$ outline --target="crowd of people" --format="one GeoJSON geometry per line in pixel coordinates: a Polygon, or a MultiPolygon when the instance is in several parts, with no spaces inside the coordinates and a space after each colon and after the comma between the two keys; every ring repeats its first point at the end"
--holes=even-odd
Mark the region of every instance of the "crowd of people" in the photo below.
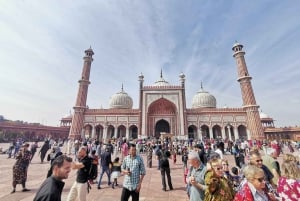
{"type": "Polygon", "coordinates": [[[77,170],[77,176],[67,196],[67,201],[85,201],[91,185],[96,183],[99,191],[103,182],[103,174],[107,175],[107,185],[114,189],[118,184],[118,178],[123,174],[122,192],[120,196],[121,201],[127,201],[131,195],[133,201],[138,201],[143,179],[146,174],[146,168],[156,168],[160,171],[162,191],[174,190],[170,162],[176,163],[179,155],[182,163],[184,181],[181,185],[186,185],[187,198],[191,201],[203,201],[242,200],[251,201],[300,200],[300,174],[299,157],[297,158],[287,144],[289,153],[282,153],[284,144],[275,141],[271,142],[263,141],[248,141],[238,140],[234,142],[213,139],[203,141],[183,140],[173,141],[169,138],[161,139],[149,139],[130,141],[122,138],[113,140],[109,140],[105,143],[94,140],[68,140],[63,148],[57,143],[51,143],[47,139],[40,147],[36,141],[30,145],[26,143],[20,144],[16,154],[8,153],[8,157],[16,157],[16,162],[13,168],[13,189],[11,193],[16,193],[16,184],[21,184],[24,192],[30,190],[26,188],[27,171],[34,154],[38,152],[42,164],[46,157],[50,164],[49,170],[46,174],[46,178],[35,196],[34,201],[59,200],[64,186],[63,180],[67,178],[72,168],[77,170]],[[229,154],[233,155],[235,163],[230,167],[225,157],[229,154]],[[279,154],[283,154],[283,161],[281,165],[277,160],[279,154]],[[145,166],[141,153],[146,156],[145,166]]]}

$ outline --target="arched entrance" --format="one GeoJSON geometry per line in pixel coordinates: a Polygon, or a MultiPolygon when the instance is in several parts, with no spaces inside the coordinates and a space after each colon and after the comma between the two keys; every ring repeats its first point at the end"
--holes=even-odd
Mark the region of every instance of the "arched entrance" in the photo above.
{"type": "Polygon", "coordinates": [[[87,138],[91,138],[92,130],[92,126],[88,124],[84,126],[84,137],[87,138]]]}
{"type": "Polygon", "coordinates": [[[213,139],[221,139],[222,137],[221,131],[221,127],[219,125],[215,125],[213,128],[213,139]]]}
{"type": "Polygon", "coordinates": [[[198,137],[197,133],[197,129],[196,126],[192,125],[188,127],[188,139],[192,139],[190,138],[194,139],[197,139],[198,137]]]}
{"type": "Polygon", "coordinates": [[[96,139],[101,141],[103,138],[103,127],[101,125],[97,125],[95,128],[95,135],[96,139]]]}
{"type": "Polygon", "coordinates": [[[114,126],[110,125],[109,125],[107,129],[107,138],[110,139],[114,137],[114,130],[115,130],[114,126]]]}
{"type": "Polygon", "coordinates": [[[244,125],[240,125],[239,127],[238,125],[238,133],[239,139],[244,140],[248,140],[246,128],[244,125]]]}
{"type": "Polygon", "coordinates": [[[149,105],[148,109],[147,126],[147,135],[149,136],[153,136],[157,138],[161,137],[160,136],[160,132],[173,133],[175,136],[178,135],[177,126],[178,125],[177,121],[177,109],[174,103],[164,98],[160,98],[149,105]]]}
{"type": "Polygon", "coordinates": [[[137,139],[138,137],[138,128],[134,125],[133,125],[129,127],[129,138],[133,139],[137,139]]]}
{"type": "Polygon", "coordinates": [[[124,125],[120,125],[118,128],[117,134],[117,138],[122,137],[126,137],[126,127],[124,125]]]}
{"type": "Polygon", "coordinates": [[[170,126],[168,122],[167,121],[162,119],[163,120],[160,120],[156,123],[155,128],[155,137],[158,138],[160,137],[160,134],[161,132],[170,133],[170,126]]]}
{"type": "Polygon", "coordinates": [[[203,125],[202,124],[201,129],[202,140],[209,139],[210,139],[209,127],[207,125],[203,125]]]}

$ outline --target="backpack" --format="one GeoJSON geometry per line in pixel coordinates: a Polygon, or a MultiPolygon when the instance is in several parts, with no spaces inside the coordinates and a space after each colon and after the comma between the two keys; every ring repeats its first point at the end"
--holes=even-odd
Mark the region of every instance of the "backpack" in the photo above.
{"type": "Polygon", "coordinates": [[[98,167],[97,165],[92,163],[94,159],[92,158],[90,158],[91,162],[91,164],[88,177],[89,180],[95,180],[97,178],[98,174],[98,167]]]}

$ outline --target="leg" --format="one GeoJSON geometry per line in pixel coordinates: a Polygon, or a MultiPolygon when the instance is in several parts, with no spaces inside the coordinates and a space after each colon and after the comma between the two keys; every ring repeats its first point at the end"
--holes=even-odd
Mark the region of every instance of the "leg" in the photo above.
{"type": "Polygon", "coordinates": [[[133,191],[131,191],[132,201],[139,201],[139,192],[133,191]]]}
{"type": "Polygon", "coordinates": [[[110,185],[111,184],[110,171],[108,167],[107,167],[105,171],[108,177],[108,185],[110,185]]]}
{"type": "Polygon", "coordinates": [[[87,183],[78,183],[77,186],[78,196],[78,200],[81,201],[86,201],[87,189],[87,183]]]}
{"type": "Polygon", "coordinates": [[[75,201],[77,197],[77,193],[78,195],[77,190],[77,182],[75,181],[72,186],[69,192],[67,199],[67,201],[75,201]]]}
{"type": "Polygon", "coordinates": [[[98,189],[100,189],[101,182],[103,175],[105,171],[103,167],[102,168],[101,173],[99,178],[98,185],[98,189]]]}
{"type": "Polygon", "coordinates": [[[121,197],[121,201],[128,201],[128,200],[130,196],[130,191],[128,189],[124,188],[123,187],[121,197]]]}
{"type": "Polygon", "coordinates": [[[170,168],[169,168],[165,170],[167,171],[166,172],[168,184],[170,190],[174,190],[173,189],[170,173],[170,168]]]}
{"type": "Polygon", "coordinates": [[[166,187],[165,176],[165,168],[161,168],[161,172],[162,186],[163,186],[162,190],[166,191],[166,187]]]}

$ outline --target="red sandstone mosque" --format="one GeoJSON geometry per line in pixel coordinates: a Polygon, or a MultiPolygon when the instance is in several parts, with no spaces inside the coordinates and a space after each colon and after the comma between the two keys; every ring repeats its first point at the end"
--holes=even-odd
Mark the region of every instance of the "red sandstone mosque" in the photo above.
{"type": "Polygon", "coordinates": [[[108,109],[92,109],[87,107],[87,98],[91,65],[92,64],[94,52],[91,48],[85,51],[82,75],[79,81],[79,87],[73,115],[69,115],[61,119],[61,123],[60,127],[51,127],[38,124],[27,124],[9,121],[2,121],[0,117],[0,142],[2,138],[7,139],[14,133],[18,133],[28,139],[41,139],[46,137],[61,138],[75,138],[88,137],[95,138],[100,140],[114,138],[123,137],[135,139],[135,138],[158,137],[162,134],[168,133],[178,139],[185,139],[190,138],[199,139],[220,138],[233,140],[240,139],[248,139],[289,140],[300,141],[300,127],[291,127],[277,128],[274,126],[273,119],[267,115],[259,112],[259,107],[256,102],[251,83],[251,77],[248,72],[244,56],[243,46],[238,43],[233,45],[233,56],[236,61],[238,76],[237,80],[240,85],[243,103],[240,108],[216,108],[216,98],[208,92],[203,89],[202,84],[200,90],[194,95],[191,108],[186,108],[185,85],[185,76],[182,72],[179,76],[180,82],[176,85],[172,85],[166,81],[161,73],[160,78],[152,85],[148,86],[144,86],[144,75],[139,75],[139,93],[138,108],[133,108],[133,99],[122,89],[111,97],[110,103],[108,109]]]}
{"type": "Polygon", "coordinates": [[[194,96],[192,102],[192,108],[186,108],[185,85],[185,76],[182,72],[179,76],[181,82],[176,85],[173,85],[166,81],[161,73],[160,77],[153,85],[147,86],[144,85],[144,77],[142,74],[138,77],[139,81],[139,104],[138,108],[133,108],[133,99],[122,89],[111,97],[108,109],[96,109],[88,108],[86,104],[87,98],[91,65],[93,61],[94,51],[90,48],[85,51],[83,68],[81,78],[79,81],[79,87],[73,117],[62,118],[62,124],[67,125],[72,121],[69,134],[69,138],[74,138],[89,137],[99,139],[106,139],[122,137],[130,138],[134,139],[140,137],[159,137],[163,133],[170,133],[175,137],[179,139],[185,139],[190,138],[199,139],[220,138],[233,140],[240,139],[265,139],[266,128],[274,128],[273,119],[259,112],[259,107],[256,102],[254,92],[252,88],[251,81],[252,77],[249,75],[244,56],[243,45],[236,43],[232,46],[233,56],[236,61],[238,76],[237,80],[240,85],[243,103],[242,107],[238,108],[216,108],[216,98],[208,92],[204,90],[201,83],[201,88],[194,96]]]}

